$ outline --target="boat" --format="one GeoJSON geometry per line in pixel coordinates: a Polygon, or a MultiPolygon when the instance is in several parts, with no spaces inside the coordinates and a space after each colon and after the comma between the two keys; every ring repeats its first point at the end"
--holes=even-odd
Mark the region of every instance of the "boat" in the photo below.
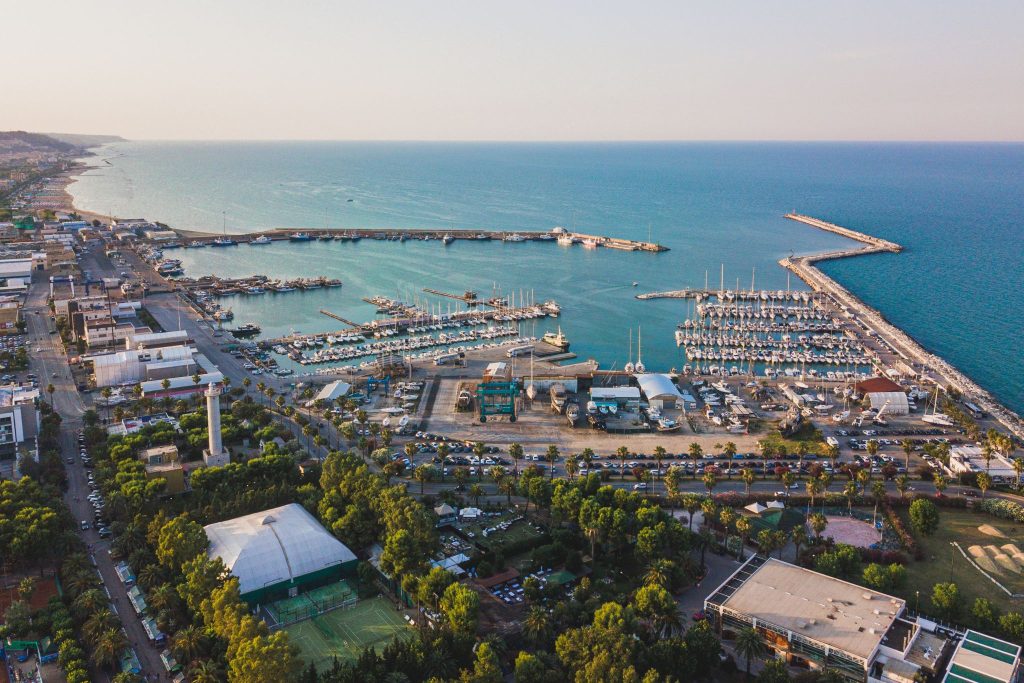
{"type": "Polygon", "coordinates": [[[457,399],[457,405],[460,410],[467,410],[470,408],[472,401],[472,396],[468,390],[463,389],[459,393],[457,399]]]}
{"type": "Polygon", "coordinates": [[[302,232],[297,232],[289,235],[289,241],[297,242],[310,241],[313,239],[308,233],[302,232]]]}
{"type": "Polygon", "coordinates": [[[264,245],[272,243],[272,239],[268,236],[262,235],[250,241],[250,245],[264,245]]]}
{"type": "Polygon", "coordinates": [[[597,240],[591,238],[587,238],[582,240],[582,246],[585,248],[592,249],[596,248],[600,245],[597,240]]]}
{"type": "Polygon", "coordinates": [[[576,242],[575,238],[569,234],[560,234],[557,238],[557,244],[563,246],[573,246],[576,242]]]}
{"type": "Polygon", "coordinates": [[[546,332],[543,336],[542,341],[562,351],[568,350],[570,343],[569,341],[562,331],[559,325],[557,333],[551,332],[546,332]]]}
{"type": "Polygon", "coordinates": [[[197,241],[190,241],[184,248],[202,248],[206,246],[205,242],[197,241]]]}
{"type": "Polygon", "coordinates": [[[454,238],[449,234],[445,234],[442,238],[442,240],[443,244],[447,246],[447,245],[451,244],[454,240],[454,238]]]}
{"type": "Polygon", "coordinates": [[[248,337],[257,335],[262,331],[260,327],[253,323],[247,323],[229,332],[236,337],[248,337]]]}
{"type": "Polygon", "coordinates": [[[223,247],[234,246],[238,244],[237,241],[225,236],[216,238],[210,242],[210,246],[215,247],[223,247]]]}
{"type": "Polygon", "coordinates": [[[566,405],[568,396],[564,384],[560,383],[553,383],[550,388],[549,391],[552,409],[558,413],[562,412],[566,405]]]}
{"type": "Polygon", "coordinates": [[[657,427],[658,431],[665,432],[675,431],[680,430],[681,424],[675,420],[665,417],[658,420],[658,425],[657,427]]]}
{"type": "Polygon", "coordinates": [[[317,239],[321,241],[328,241],[333,240],[333,236],[330,233],[324,232],[317,236],[317,239]]]}
{"type": "Polygon", "coordinates": [[[565,414],[567,419],[570,424],[571,425],[575,423],[579,417],[580,410],[578,404],[574,403],[569,403],[566,405],[565,414]]]}
{"type": "Polygon", "coordinates": [[[521,235],[517,233],[512,233],[514,234],[507,235],[503,237],[503,241],[508,242],[523,242],[527,239],[521,235]]]}
{"type": "Polygon", "coordinates": [[[634,366],[634,369],[637,374],[642,374],[646,372],[646,368],[642,361],[641,356],[642,352],[641,335],[641,330],[638,326],[638,354],[637,361],[634,366]]]}

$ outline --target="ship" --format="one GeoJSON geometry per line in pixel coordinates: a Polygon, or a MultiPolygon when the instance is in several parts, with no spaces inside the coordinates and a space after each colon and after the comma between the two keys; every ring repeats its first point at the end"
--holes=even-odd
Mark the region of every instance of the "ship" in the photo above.
{"type": "Polygon", "coordinates": [[[289,240],[295,242],[311,241],[312,237],[307,233],[301,232],[297,232],[289,235],[289,240]]]}
{"type": "Polygon", "coordinates": [[[568,350],[570,343],[569,341],[559,327],[557,333],[551,332],[546,332],[543,337],[542,341],[562,351],[568,350]]]}
{"type": "Polygon", "coordinates": [[[264,245],[272,243],[272,239],[268,236],[262,235],[250,241],[250,245],[264,245]]]}
{"type": "Polygon", "coordinates": [[[221,247],[234,246],[238,244],[237,241],[225,236],[223,237],[216,238],[210,242],[210,246],[215,247],[221,247]]]}
{"type": "Polygon", "coordinates": [[[262,331],[260,327],[253,323],[247,323],[229,332],[236,337],[248,337],[257,335],[262,331]]]}
{"type": "Polygon", "coordinates": [[[446,234],[442,237],[442,241],[444,245],[448,245],[452,243],[454,239],[450,234],[446,234]]]}

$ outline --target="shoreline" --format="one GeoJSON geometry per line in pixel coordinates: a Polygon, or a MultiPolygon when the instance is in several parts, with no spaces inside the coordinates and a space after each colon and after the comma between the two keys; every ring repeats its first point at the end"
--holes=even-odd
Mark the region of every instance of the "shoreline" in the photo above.
{"type": "MultiPolygon", "coordinates": [[[[818,262],[878,253],[898,253],[904,249],[901,245],[808,216],[789,212],[784,217],[821,230],[832,232],[862,243],[862,247],[822,252],[814,254],[787,257],[779,260],[778,264],[796,275],[813,290],[828,293],[838,302],[857,312],[858,319],[871,326],[880,338],[885,339],[904,360],[920,366],[917,370],[937,383],[939,378],[987,411],[1015,437],[1024,441],[1024,420],[950,362],[928,350],[908,333],[892,323],[879,311],[866,304],[857,296],[815,266],[818,262]]],[[[110,217],[77,208],[68,188],[82,172],[90,167],[82,161],[76,161],[74,165],[59,175],[65,181],[62,194],[70,212],[76,213],[86,220],[108,222],[110,217]]],[[[183,237],[210,238],[216,234],[170,227],[183,237]]],[[[648,294],[642,298],[658,298],[658,294],[671,297],[674,292],[648,294]]],[[[97,156],[92,147],[86,156],[97,156]]],[[[267,232],[280,232],[284,228],[267,232]]]]}
{"type": "Polygon", "coordinates": [[[858,320],[869,327],[881,339],[914,371],[938,384],[943,380],[958,391],[964,399],[973,402],[986,411],[1015,437],[1024,440],[1024,420],[950,362],[930,351],[908,333],[888,320],[882,313],[869,305],[815,265],[820,262],[884,252],[898,253],[904,249],[900,245],[812,218],[788,213],[786,218],[843,235],[851,239],[864,243],[865,247],[783,258],[778,261],[779,265],[795,274],[814,291],[830,295],[837,303],[853,312],[858,320]]]}

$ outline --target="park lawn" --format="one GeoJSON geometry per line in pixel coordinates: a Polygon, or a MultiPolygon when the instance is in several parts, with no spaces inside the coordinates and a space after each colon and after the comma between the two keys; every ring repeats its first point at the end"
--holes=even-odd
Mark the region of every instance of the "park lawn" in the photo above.
{"type": "MultiPolygon", "coordinates": [[[[930,537],[913,532],[906,510],[900,511],[905,525],[914,535],[925,554],[925,560],[911,563],[907,566],[907,581],[903,588],[895,592],[913,608],[916,603],[916,591],[920,591],[920,608],[926,613],[931,612],[930,597],[934,584],[952,580],[959,587],[963,608],[961,618],[968,618],[970,607],[977,597],[986,597],[1001,606],[1003,610],[1024,608],[1024,599],[1012,599],[964,559],[963,555],[950,544],[956,542],[970,557],[969,546],[1003,545],[1011,542],[1024,550],[1024,526],[975,511],[940,508],[939,529],[930,537]],[[1001,538],[983,533],[978,527],[986,524],[999,530],[1007,537],[1001,538]]],[[[1014,593],[1024,593],[1024,572],[1017,574],[1005,570],[1000,574],[992,574],[1000,583],[1014,593]]]]}

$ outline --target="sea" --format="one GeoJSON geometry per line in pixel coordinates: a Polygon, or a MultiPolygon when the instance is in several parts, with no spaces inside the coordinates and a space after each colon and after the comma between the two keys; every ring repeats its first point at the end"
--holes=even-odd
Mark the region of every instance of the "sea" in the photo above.
{"type": "Polygon", "coordinates": [[[612,369],[638,357],[652,370],[680,369],[686,362],[672,337],[676,325],[692,315],[692,303],[680,300],[636,300],[638,293],[687,287],[806,289],[776,264],[784,256],[849,246],[850,241],[782,218],[793,210],[904,244],[905,252],[825,262],[821,268],[931,350],[947,359],[1017,412],[1024,412],[1024,345],[1020,340],[1024,303],[1024,144],[794,143],[183,142],[129,141],[101,146],[69,189],[78,208],[102,214],[156,220],[176,228],[233,233],[272,228],[429,228],[441,230],[549,230],[556,226],[588,233],[656,241],[671,249],[659,254],[559,246],[553,243],[454,242],[310,242],[176,251],[188,275],[307,277],[323,275],[344,280],[341,288],[225,299],[239,323],[253,321],[263,326],[263,337],[338,330],[341,326],[321,309],[358,321],[374,319],[376,307],[362,300],[377,294],[407,300],[444,314],[460,303],[425,293],[423,289],[514,296],[516,301],[558,300],[563,316],[522,325],[524,333],[538,336],[560,324],[580,359],[593,358],[612,369]]]}

